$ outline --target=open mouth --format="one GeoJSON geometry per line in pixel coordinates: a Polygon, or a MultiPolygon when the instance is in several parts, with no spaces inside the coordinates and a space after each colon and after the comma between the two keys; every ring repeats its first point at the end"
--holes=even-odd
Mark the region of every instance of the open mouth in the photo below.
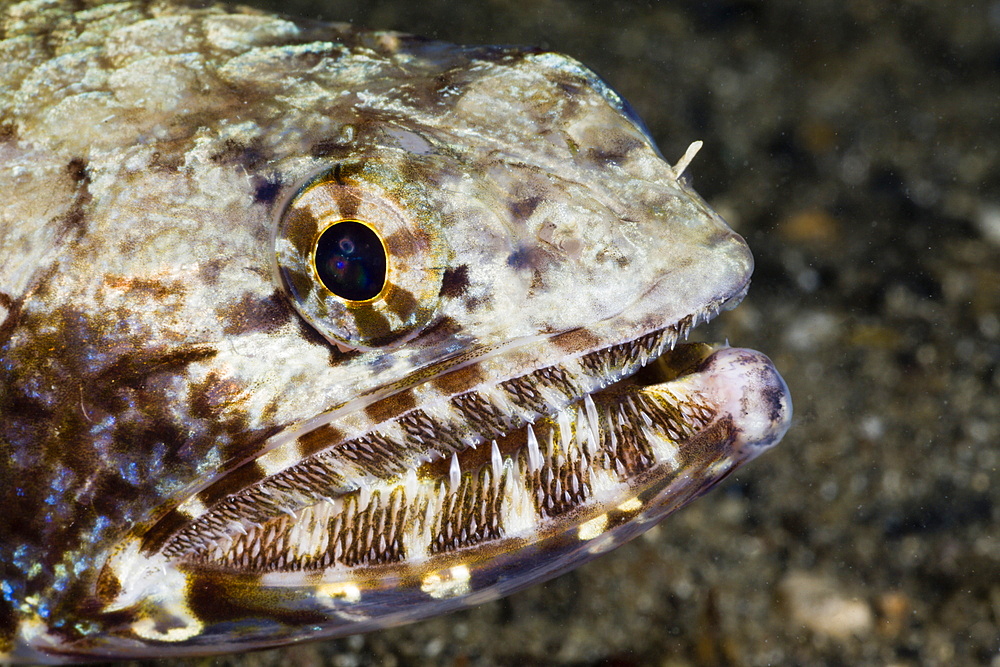
{"type": "MultiPolygon", "coordinates": [[[[299,436],[279,458],[292,462],[279,470],[274,461],[254,462],[210,486],[147,533],[145,546],[181,566],[210,572],[260,576],[277,585],[298,585],[304,572],[329,582],[363,575],[370,579],[473,564],[484,572],[539,548],[578,551],[589,543],[590,556],[623,542],[706,490],[782,437],[792,413],[786,386],[766,357],[750,350],[683,343],[694,317],[632,340],[575,355],[571,360],[507,380],[489,381],[483,360],[452,369],[423,384],[367,405],[363,413],[379,426],[350,435],[350,423],[326,424],[299,436]]],[[[582,346],[588,334],[573,331],[569,341],[546,341],[545,345],[582,346]]],[[[564,570],[585,556],[556,560],[564,570]]],[[[448,590],[455,595],[477,589],[470,585],[448,590]]],[[[511,363],[504,355],[496,355],[494,363],[511,363]]]]}

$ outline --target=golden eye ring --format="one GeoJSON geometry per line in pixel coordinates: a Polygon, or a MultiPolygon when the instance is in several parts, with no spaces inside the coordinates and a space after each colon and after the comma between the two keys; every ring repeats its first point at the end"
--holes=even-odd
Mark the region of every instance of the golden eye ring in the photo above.
{"type": "Polygon", "coordinates": [[[369,157],[337,165],[321,172],[309,180],[294,194],[277,219],[274,240],[276,280],[302,318],[327,340],[341,348],[361,350],[382,349],[400,344],[418,334],[436,316],[445,263],[440,212],[426,201],[426,192],[412,188],[408,172],[411,167],[369,157]]]}

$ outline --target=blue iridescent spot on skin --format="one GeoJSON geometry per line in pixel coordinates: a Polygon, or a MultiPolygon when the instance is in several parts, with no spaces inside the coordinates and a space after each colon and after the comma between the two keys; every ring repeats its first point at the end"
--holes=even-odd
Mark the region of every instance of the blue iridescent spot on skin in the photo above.
{"type": "Polygon", "coordinates": [[[14,550],[12,562],[18,568],[22,570],[27,570],[31,563],[28,552],[27,546],[21,545],[14,550]]]}
{"type": "Polygon", "coordinates": [[[140,479],[138,466],[135,461],[130,461],[119,467],[120,478],[136,487],[140,482],[140,479]]]}
{"type": "MultiPolygon", "coordinates": [[[[95,538],[102,538],[111,526],[111,520],[107,517],[102,515],[95,518],[92,533],[95,538]]],[[[76,563],[77,569],[81,571],[86,569],[82,563],[76,563]]]]}

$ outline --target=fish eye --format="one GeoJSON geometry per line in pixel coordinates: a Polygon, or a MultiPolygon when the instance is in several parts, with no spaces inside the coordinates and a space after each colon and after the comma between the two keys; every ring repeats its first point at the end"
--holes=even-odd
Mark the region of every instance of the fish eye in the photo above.
{"type": "Polygon", "coordinates": [[[303,184],[279,213],[274,230],[276,281],[300,316],[323,337],[340,348],[363,350],[392,347],[416,335],[432,320],[437,310],[445,263],[442,259],[441,221],[436,218],[436,208],[428,204],[425,192],[411,186],[415,167],[372,157],[341,163],[324,170],[303,184]]]}
{"type": "Polygon", "coordinates": [[[333,294],[348,301],[367,301],[377,298],[387,286],[387,257],[384,242],[372,227],[360,220],[346,219],[335,222],[324,230],[317,239],[314,252],[314,264],[318,278],[326,289],[333,294]]]}

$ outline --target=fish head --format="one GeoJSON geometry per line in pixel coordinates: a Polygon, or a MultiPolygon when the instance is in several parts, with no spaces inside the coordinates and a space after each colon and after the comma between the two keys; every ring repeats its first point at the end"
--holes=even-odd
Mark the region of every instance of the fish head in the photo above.
{"type": "Polygon", "coordinates": [[[743,299],[753,266],[747,246],[664,160],[628,105],[592,72],[566,56],[536,50],[448,46],[385,33],[359,33],[266,17],[191,10],[121,25],[105,24],[103,47],[84,42],[22,79],[0,101],[18,113],[0,148],[7,161],[5,219],[3,290],[0,494],[11,511],[0,520],[4,574],[0,613],[0,654],[41,661],[198,654],[366,631],[481,602],[559,573],[639,533],[781,438],[791,413],[786,387],[763,355],[697,347],[650,389],[625,379],[682,340],[691,328],[743,299]]]}

